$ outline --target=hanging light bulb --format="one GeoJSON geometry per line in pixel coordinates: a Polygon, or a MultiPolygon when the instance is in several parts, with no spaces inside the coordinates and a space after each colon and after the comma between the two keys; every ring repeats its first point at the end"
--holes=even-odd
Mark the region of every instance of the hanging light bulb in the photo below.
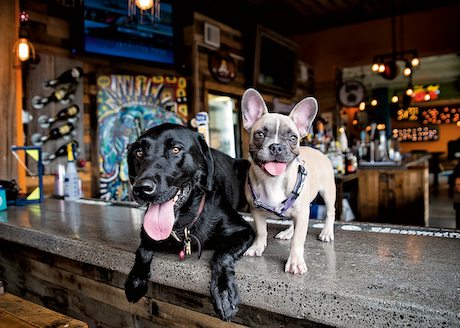
{"type": "Polygon", "coordinates": [[[135,2],[137,7],[141,9],[142,10],[147,10],[153,7],[153,0],[136,0],[135,2]]]}
{"type": "Polygon", "coordinates": [[[414,66],[418,66],[419,64],[419,59],[416,57],[414,57],[411,62],[411,65],[414,66]]]}
{"type": "Polygon", "coordinates": [[[382,64],[380,64],[378,68],[378,72],[381,73],[385,72],[385,66],[382,62],[382,64]]]}
{"type": "Polygon", "coordinates": [[[379,65],[378,63],[374,63],[372,66],[372,68],[371,68],[373,72],[377,72],[379,69],[379,65]]]}
{"type": "Polygon", "coordinates": [[[393,103],[397,103],[399,101],[399,97],[395,94],[394,94],[391,99],[392,104],[393,103]]]}
{"type": "Polygon", "coordinates": [[[408,96],[412,96],[413,94],[413,90],[410,86],[406,91],[406,95],[408,96]]]}
{"type": "Polygon", "coordinates": [[[431,97],[429,93],[426,93],[424,97],[425,102],[426,101],[428,101],[432,98],[431,97]]]}
{"type": "Polygon", "coordinates": [[[410,67],[406,67],[404,70],[404,75],[407,76],[411,75],[412,72],[410,67]]]}
{"type": "Polygon", "coordinates": [[[33,65],[35,62],[35,49],[34,47],[27,38],[28,32],[27,24],[29,16],[25,11],[21,11],[19,15],[20,25],[19,32],[19,36],[18,40],[14,43],[13,48],[13,68],[20,68],[25,62],[29,63],[33,65]]]}
{"type": "Polygon", "coordinates": [[[31,59],[35,58],[35,51],[34,47],[29,41],[27,38],[19,38],[15,43],[13,47],[13,52],[14,58],[19,59],[20,62],[14,64],[14,67],[18,67],[21,63],[25,63],[31,59]]]}
{"type": "Polygon", "coordinates": [[[371,102],[371,105],[375,107],[375,105],[376,107],[378,103],[377,99],[373,99],[371,102]]]}
{"type": "Polygon", "coordinates": [[[366,107],[366,104],[363,100],[359,105],[359,109],[360,111],[364,111],[366,107]]]}

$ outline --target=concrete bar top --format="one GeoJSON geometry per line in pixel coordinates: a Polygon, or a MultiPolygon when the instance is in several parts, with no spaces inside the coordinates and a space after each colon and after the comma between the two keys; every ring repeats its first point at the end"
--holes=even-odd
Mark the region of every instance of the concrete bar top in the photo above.
{"type": "MultiPolygon", "coordinates": [[[[284,266],[289,254],[289,241],[281,241],[273,238],[275,234],[286,226],[270,224],[268,246],[262,257],[241,259],[236,265],[236,274],[241,297],[241,303],[296,318],[302,318],[319,323],[336,327],[460,327],[460,235],[458,231],[337,222],[335,228],[335,242],[326,243],[316,240],[320,231],[321,221],[311,220],[310,227],[305,247],[308,272],[302,276],[285,273],[284,266]]],[[[73,203],[47,197],[43,203],[24,206],[9,206],[7,210],[0,212],[0,238],[35,248],[71,259],[128,274],[134,262],[134,253],[140,242],[139,234],[144,212],[143,208],[127,207],[101,202],[82,200],[73,203]]],[[[209,295],[211,251],[205,251],[199,261],[194,254],[181,262],[177,254],[159,253],[152,262],[152,281],[176,288],[209,295]]]]}

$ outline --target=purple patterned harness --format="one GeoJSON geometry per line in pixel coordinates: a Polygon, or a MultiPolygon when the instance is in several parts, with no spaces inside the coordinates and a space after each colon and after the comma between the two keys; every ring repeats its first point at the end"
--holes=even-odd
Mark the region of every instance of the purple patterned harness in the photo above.
{"type": "Polygon", "coordinates": [[[304,185],[307,174],[307,170],[302,166],[299,159],[297,157],[297,161],[299,162],[299,167],[296,185],[292,193],[282,202],[277,207],[270,206],[264,203],[258,199],[250,179],[248,175],[248,182],[252,195],[254,199],[254,205],[261,208],[266,210],[276,215],[285,220],[292,219],[283,214],[293,205],[295,201],[299,196],[304,185]]]}

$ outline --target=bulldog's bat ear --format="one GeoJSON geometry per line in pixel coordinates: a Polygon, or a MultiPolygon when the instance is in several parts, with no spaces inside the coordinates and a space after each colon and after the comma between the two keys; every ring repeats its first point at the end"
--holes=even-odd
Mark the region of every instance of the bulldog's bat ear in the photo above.
{"type": "Polygon", "coordinates": [[[317,114],[318,108],[318,104],[315,98],[311,97],[308,97],[299,102],[293,109],[290,114],[289,117],[293,120],[297,127],[299,131],[301,139],[307,135],[311,125],[317,114]]]}
{"type": "Polygon", "coordinates": [[[264,101],[262,97],[259,92],[254,89],[250,88],[251,89],[246,90],[242,98],[242,107],[243,125],[246,130],[250,131],[252,127],[257,120],[264,115],[268,113],[268,110],[264,101]]]}

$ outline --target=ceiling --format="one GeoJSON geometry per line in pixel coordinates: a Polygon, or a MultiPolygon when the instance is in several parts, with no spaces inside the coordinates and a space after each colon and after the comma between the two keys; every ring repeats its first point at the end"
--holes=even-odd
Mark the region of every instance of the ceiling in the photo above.
{"type": "Polygon", "coordinates": [[[457,0],[374,0],[367,1],[363,0],[286,0],[282,1],[276,0],[234,0],[227,2],[216,0],[196,0],[188,3],[195,10],[235,28],[242,30],[249,25],[261,24],[284,36],[289,36],[308,33],[341,26],[427,10],[457,3],[457,0]]]}

